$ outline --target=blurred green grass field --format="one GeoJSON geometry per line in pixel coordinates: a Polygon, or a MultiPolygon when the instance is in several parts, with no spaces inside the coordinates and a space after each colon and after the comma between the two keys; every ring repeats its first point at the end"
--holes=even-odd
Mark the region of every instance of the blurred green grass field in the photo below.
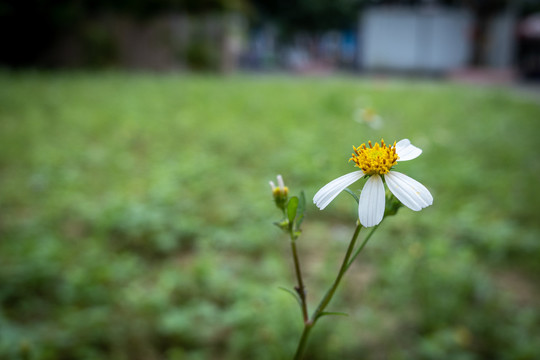
{"type": "MultiPolygon", "coordinates": [[[[434,205],[418,213],[405,208],[382,225],[348,274],[329,310],[348,312],[348,317],[324,318],[313,332],[308,351],[308,359],[537,359],[540,349],[540,230],[539,203],[540,160],[537,156],[540,121],[539,97],[527,96],[514,89],[485,88],[435,82],[335,77],[239,76],[227,77],[115,73],[0,73],[0,359],[288,359],[293,354],[302,326],[297,304],[279,286],[292,288],[294,280],[288,240],[271,224],[280,217],[272,202],[268,181],[281,173],[293,194],[304,190],[308,199],[328,181],[355,169],[348,162],[353,145],[382,138],[387,142],[408,138],[425,152],[416,160],[399,164],[397,169],[425,184],[434,195],[434,205]],[[383,117],[383,128],[376,130],[356,121],[353,115],[369,105],[383,117]]],[[[312,309],[333,278],[356,222],[356,203],[344,193],[322,212],[309,202],[299,247],[312,309]]]]}

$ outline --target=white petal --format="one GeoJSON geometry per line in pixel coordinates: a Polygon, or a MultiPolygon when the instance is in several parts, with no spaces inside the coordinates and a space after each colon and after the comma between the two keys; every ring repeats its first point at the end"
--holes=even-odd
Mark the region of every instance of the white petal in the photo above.
{"type": "Polygon", "coordinates": [[[434,199],[426,187],[417,181],[401,173],[395,171],[391,171],[384,176],[389,189],[403,204],[414,211],[418,211],[432,204],[434,199]]]}
{"type": "Polygon", "coordinates": [[[396,145],[396,150],[397,154],[399,157],[398,161],[404,161],[411,160],[417,157],[422,153],[421,149],[411,144],[411,143],[408,139],[404,139],[399,141],[396,145]]]}
{"type": "Polygon", "coordinates": [[[285,187],[283,179],[281,175],[277,175],[277,179],[278,185],[280,188],[281,189],[283,189],[285,187]]]}
{"type": "Polygon", "coordinates": [[[380,223],[383,219],[385,207],[385,193],[383,181],[379,175],[372,175],[365,184],[360,195],[359,202],[359,219],[361,224],[365,227],[371,227],[380,223]]]}
{"type": "Polygon", "coordinates": [[[362,171],[357,171],[344,175],[334,180],[327,184],[316,193],[313,199],[313,201],[321,210],[325,208],[337,195],[351,184],[363,177],[364,175],[362,171]]]}

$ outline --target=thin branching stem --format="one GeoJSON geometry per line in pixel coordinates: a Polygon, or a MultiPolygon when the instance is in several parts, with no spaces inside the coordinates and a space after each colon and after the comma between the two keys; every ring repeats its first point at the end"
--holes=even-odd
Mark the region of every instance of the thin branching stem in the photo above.
{"type": "Polygon", "coordinates": [[[294,359],[298,360],[302,359],[311,330],[319,318],[324,315],[324,311],[333,297],[342,278],[349,266],[349,262],[359,234],[362,227],[358,222],[355,231],[352,237],[346,253],[337,276],[332,285],[323,298],[309,320],[304,322],[304,329],[300,339],[294,359]]]}
{"type": "Polygon", "coordinates": [[[293,258],[298,285],[294,288],[298,294],[300,298],[300,302],[304,323],[307,323],[309,319],[308,314],[305,288],[301,271],[300,263],[298,255],[296,246],[296,242],[291,233],[291,246],[293,258]]]}
{"type": "Polygon", "coordinates": [[[337,276],[332,285],[325,295],[315,311],[312,317],[312,321],[315,322],[320,316],[330,302],[340,282],[348,267],[347,266],[362,226],[358,223],[356,227],[355,231],[351,240],[344,258],[337,276]]]}
{"type": "Polygon", "coordinates": [[[356,258],[363,249],[375,231],[380,225],[383,222],[381,221],[382,222],[375,226],[374,226],[368,234],[360,246],[356,251],[352,257],[350,259],[346,266],[346,270],[345,271],[350,267],[356,258]]]}

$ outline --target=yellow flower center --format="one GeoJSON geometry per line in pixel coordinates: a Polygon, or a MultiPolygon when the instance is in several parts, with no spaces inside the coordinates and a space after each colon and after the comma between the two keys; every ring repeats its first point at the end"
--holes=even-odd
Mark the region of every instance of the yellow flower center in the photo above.
{"type": "Polygon", "coordinates": [[[396,152],[396,143],[394,142],[392,146],[387,146],[381,138],[381,146],[378,142],[373,146],[370,140],[368,143],[369,148],[364,144],[358,147],[353,147],[354,152],[349,161],[354,161],[357,167],[359,167],[367,175],[379,174],[380,175],[387,174],[394,165],[396,164],[399,157],[396,152]]]}
{"type": "Polygon", "coordinates": [[[281,196],[286,197],[288,194],[288,187],[286,186],[282,187],[284,188],[276,187],[273,190],[273,195],[274,197],[281,196]]]}

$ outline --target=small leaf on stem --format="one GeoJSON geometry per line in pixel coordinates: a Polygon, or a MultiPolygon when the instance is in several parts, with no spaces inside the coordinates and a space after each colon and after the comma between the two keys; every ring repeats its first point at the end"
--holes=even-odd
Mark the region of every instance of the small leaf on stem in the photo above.
{"type": "Polygon", "coordinates": [[[300,194],[299,201],[297,215],[295,226],[295,230],[300,233],[300,227],[302,222],[304,218],[304,213],[306,208],[305,203],[306,205],[305,194],[302,190],[300,194]]]}
{"type": "Polygon", "coordinates": [[[287,288],[279,286],[278,288],[292,295],[296,300],[299,304],[301,307],[302,305],[302,304],[301,300],[296,292],[294,292],[291,290],[287,288]]]}
{"type": "Polygon", "coordinates": [[[298,196],[293,196],[295,197],[291,197],[288,203],[287,208],[287,213],[290,225],[291,224],[293,224],[294,220],[296,217],[299,201],[298,196]]]}

